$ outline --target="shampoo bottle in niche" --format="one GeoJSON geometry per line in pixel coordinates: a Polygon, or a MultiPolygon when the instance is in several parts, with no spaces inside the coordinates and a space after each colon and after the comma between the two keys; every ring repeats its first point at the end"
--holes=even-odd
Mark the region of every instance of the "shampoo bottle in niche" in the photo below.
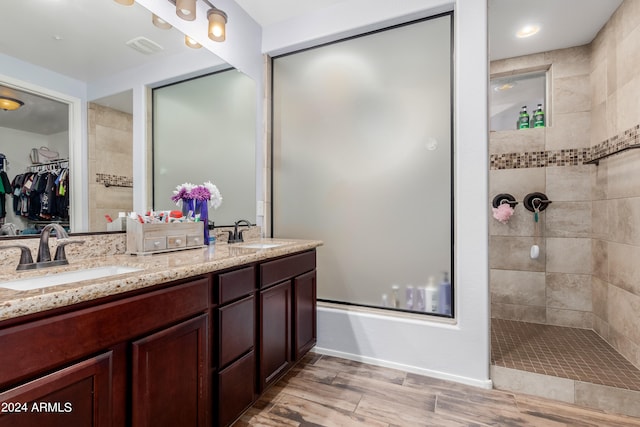
{"type": "Polygon", "coordinates": [[[434,277],[430,275],[427,285],[425,289],[425,311],[428,312],[433,312],[433,313],[437,312],[438,306],[438,289],[436,286],[434,277]]]}
{"type": "Polygon", "coordinates": [[[527,107],[523,106],[520,112],[518,122],[518,129],[528,129],[530,126],[530,117],[527,111],[527,107]]]}
{"type": "Polygon", "coordinates": [[[439,293],[438,304],[438,313],[449,316],[451,315],[451,284],[448,278],[448,273],[445,272],[442,282],[439,284],[439,288],[438,295],[439,293]]]}

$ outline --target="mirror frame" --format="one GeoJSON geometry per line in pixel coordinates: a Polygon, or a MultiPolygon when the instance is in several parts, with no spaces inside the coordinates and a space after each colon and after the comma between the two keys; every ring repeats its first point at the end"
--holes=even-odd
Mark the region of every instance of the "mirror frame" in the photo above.
{"type": "Polygon", "coordinates": [[[79,98],[65,94],[34,84],[0,74],[0,83],[8,87],[51,99],[68,105],[69,161],[69,167],[74,172],[70,174],[70,204],[69,220],[70,230],[74,232],[86,232],[88,227],[88,206],[82,195],[87,193],[87,185],[83,182],[83,178],[86,174],[86,161],[82,141],[83,120],[82,107],[83,101],[79,98]]]}

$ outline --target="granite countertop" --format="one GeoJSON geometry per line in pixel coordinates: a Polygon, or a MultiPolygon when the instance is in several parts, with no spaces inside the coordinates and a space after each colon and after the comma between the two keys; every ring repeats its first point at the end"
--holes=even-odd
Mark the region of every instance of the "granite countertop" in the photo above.
{"type": "Polygon", "coordinates": [[[71,259],[69,265],[25,272],[16,272],[14,268],[0,268],[0,283],[12,280],[39,276],[61,272],[104,266],[122,266],[138,268],[142,271],[127,273],[100,279],[95,279],[25,291],[18,291],[0,287],[0,321],[12,318],[135,290],[173,281],[276,257],[312,249],[322,245],[319,240],[261,239],[246,242],[245,244],[262,243],[278,243],[280,246],[264,249],[244,248],[239,244],[218,243],[207,247],[146,256],[116,255],[92,258],[75,261],[71,259]]]}

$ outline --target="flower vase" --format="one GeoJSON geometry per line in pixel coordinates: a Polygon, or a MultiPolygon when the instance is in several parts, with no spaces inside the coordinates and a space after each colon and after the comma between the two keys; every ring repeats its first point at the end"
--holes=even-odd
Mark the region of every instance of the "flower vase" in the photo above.
{"type": "Polygon", "coordinates": [[[206,200],[195,200],[195,214],[200,214],[200,221],[203,222],[204,235],[204,239],[203,244],[208,246],[209,242],[209,238],[208,217],[208,205],[206,200]]]}
{"type": "Polygon", "coordinates": [[[182,199],[182,213],[183,217],[188,217],[189,215],[189,211],[191,211],[193,216],[194,214],[195,216],[194,200],[192,199],[182,199]]]}

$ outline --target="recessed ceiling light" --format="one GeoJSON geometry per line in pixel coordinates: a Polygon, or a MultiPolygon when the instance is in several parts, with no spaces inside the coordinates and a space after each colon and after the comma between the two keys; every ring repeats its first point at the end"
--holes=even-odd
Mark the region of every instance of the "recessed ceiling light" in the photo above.
{"type": "Polygon", "coordinates": [[[519,38],[524,38],[532,36],[536,34],[540,31],[540,27],[537,25],[526,25],[516,32],[516,36],[519,38]]]}

